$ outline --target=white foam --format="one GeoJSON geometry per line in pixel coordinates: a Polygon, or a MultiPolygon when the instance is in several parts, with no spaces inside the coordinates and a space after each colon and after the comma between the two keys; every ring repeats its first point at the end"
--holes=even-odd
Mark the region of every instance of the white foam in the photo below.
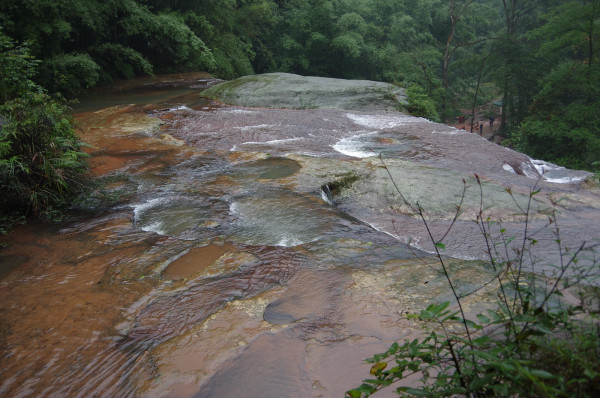
{"type": "Polygon", "coordinates": [[[547,172],[557,170],[565,170],[565,168],[560,166],[556,165],[540,160],[531,159],[531,162],[538,171],[539,173],[543,175],[547,172]]]}
{"type": "Polygon", "coordinates": [[[321,196],[322,200],[330,205],[333,205],[330,192],[328,195],[329,189],[328,187],[327,189],[328,193],[327,191],[326,193],[324,189],[321,189],[321,196]]]}
{"type": "Polygon", "coordinates": [[[140,212],[152,207],[153,207],[159,203],[166,201],[164,198],[156,198],[148,201],[142,204],[137,204],[139,205],[134,206],[134,217],[136,221],[139,217],[140,212]]]}
{"type": "Polygon", "coordinates": [[[338,152],[339,152],[348,156],[359,158],[366,158],[370,157],[377,156],[377,154],[367,148],[364,148],[365,144],[359,140],[361,139],[359,138],[379,133],[377,132],[371,132],[369,133],[356,135],[351,137],[342,139],[331,147],[338,152]]]}
{"type": "Polygon", "coordinates": [[[255,113],[255,112],[243,109],[235,109],[228,108],[230,109],[223,109],[222,112],[230,113],[245,114],[251,114],[255,113]]]}
{"type": "Polygon", "coordinates": [[[244,142],[240,145],[279,145],[291,142],[299,141],[305,139],[302,137],[292,137],[294,138],[279,139],[266,141],[262,142],[258,141],[252,141],[244,142]]]}
{"type": "Polygon", "coordinates": [[[292,236],[283,236],[280,241],[275,246],[291,247],[300,245],[304,243],[304,242],[292,236]]]}
{"type": "Polygon", "coordinates": [[[302,137],[294,137],[292,138],[280,139],[267,141],[263,144],[273,145],[277,145],[286,143],[291,142],[300,141],[305,139],[302,137]]]}
{"type": "Polygon", "coordinates": [[[170,107],[169,111],[179,111],[183,110],[188,111],[193,111],[192,109],[184,105],[182,105],[177,107],[171,108],[170,107]]]}
{"type": "Polygon", "coordinates": [[[568,175],[570,170],[564,167],[540,160],[530,159],[531,163],[537,170],[542,176],[544,180],[553,183],[567,184],[579,182],[583,180],[587,177],[587,174],[577,175],[568,175]],[[561,175],[556,175],[557,174],[563,174],[561,175]],[[553,177],[552,174],[555,174],[553,177]]]}
{"type": "MultiPolygon", "coordinates": [[[[157,205],[168,200],[164,198],[156,198],[148,201],[144,203],[136,205],[134,208],[134,221],[139,223],[140,213],[148,209],[155,207],[157,205]]],[[[141,226],[141,230],[148,232],[153,232],[161,235],[165,235],[163,225],[159,220],[150,224],[141,226]]]]}
{"type": "Polygon", "coordinates": [[[345,115],[355,123],[368,128],[383,129],[393,128],[411,123],[420,122],[426,119],[424,119],[412,116],[400,114],[390,115],[359,115],[350,113],[345,115]]]}
{"type": "Polygon", "coordinates": [[[432,134],[449,135],[455,135],[472,134],[470,133],[469,133],[465,130],[453,128],[452,130],[448,130],[440,131],[434,130],[430,133],[432,134]]]}
{"type": "Polygon", "coordinates": [[[258,129],[267,129],[271,127],[273,127],[273,125],[265,124],[262,124],[258,125],[249,126],[239,127],[235,127],[243,131],[250,131],[258,129]]]}
{"type": "Polygon", "coordinates": [[[151,224],[147,225],[146,225],[141,228],[143,231],[156,233],[160,235],[166,235],[166,233],[163,228],[163,223],[157,221],[151,224]]]}
{"type": "Polygon", "coordinates": [[[235,215],[239,215],[240,214],[238,210],[239,204],[236,202],[234,202],[230,204],[230,212],[235,215]]]}
{"type": "Polygon", "coordinates": [[[561,178],[545,178],[546,181],[554,183],[566,184],[571,183],[582,181],[586,177],[565,177],[561,178]]]}

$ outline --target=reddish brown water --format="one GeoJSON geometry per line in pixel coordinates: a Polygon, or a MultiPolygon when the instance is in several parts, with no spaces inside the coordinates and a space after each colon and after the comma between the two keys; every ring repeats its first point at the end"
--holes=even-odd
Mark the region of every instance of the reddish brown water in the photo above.
{"type": "MultiPolygon", "coordinates": [[[[333,175],[345,176],[360,159],[350,155],[369,147],[387,155],[428,166],[442,166],[441,178],[474,171],[498,183],[510,183],[516,191],[526,192],[536,180],[502,171],[503,164],[524,162],[522,155],[492,147],[480,138],[456,133],[453,129],[401,115],[373,115],[330,110],[288,110],[244,109],[222,106],[199,97],[199,89],[214,82],[201,74],[130,82],[84,100],[76,116],[89,147],[92,174],[104,182],[93,198],[79,205],[70,220],[57,225],[28,224],[1,238],[0,265],[0,395],[14,397],[62,396],[227,397],[338,397],[368,376],[369,367],[361,359],[386,350],[393,340],[411,337],[420,331],[402,316],[435,300],[450,299],[448,290],[425,253],[418,255],[398,241],[416,236],[425,247],[423,226],[413,218],[388,211],[384,202],[355,202],[348,198],[337,198],[339,208],[322,200],[321,187],[333,175]],[[466,159],[464,147],[472,148],[466,159]]],[[[570,241],[599,236],[597,195],[586,191],[577,197],[580,205],[565,210],[564,233],[570,241]]],[[[453,253],[464,258],[481,258],[472,221],[457,223],[453,253]]],[[[456,266],[461,289],[468,290],[487,280],[487,268],[478,262],[459,261],[456,266]]],[[[581,193],[579,186],[546,186],[553,194],[567,196],[581,193]]],[[[481,293],[468,303],[474,310],[494,297],[481,293]]],[[[442,233],[449,220],[432,219],[432,230],[442,233]]],[[[378,166],[366,163],[360,165],[376,171],[378,166]]]]}

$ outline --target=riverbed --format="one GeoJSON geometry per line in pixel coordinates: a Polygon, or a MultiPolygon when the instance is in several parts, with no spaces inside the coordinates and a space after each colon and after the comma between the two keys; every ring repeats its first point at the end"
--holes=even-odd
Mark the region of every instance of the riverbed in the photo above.
{"type": "MultiPolygon", "coordinates": [[[[56,224],[27,224],[1,238],[0,267],[0,395],[15,397],[41,396],[200,397],[339,397],[368,377],[370,367],[362,359],[386,350],[393,341],[419,336],[422,327],[405,317],[434,301],[453,300],[433,255],[434,247],[422,222],[399,197],[399,192],[425,209],[431,232],[440,239],[450,225],[453,229],[444,240],[445,254],[461,292],[473,292],[492,276],[475,218],[482,208],[512,235],[524,229],[523,209],[531,209],[527,219],[542,248],[533,264],[548,273],[564,253],[555,251],[556,230],[547,220],[558,213],[562,245],[577,247],[582,241],[593,242],[600,238],[600,194],[597,186],[585,181],[586,173],[560,169],[498,146],[474,134],[396,112],[368,112],[327,109],[273,109],[230,106],[202,97],[201,90],[219,82],[202,73],[139,79],[98,91],[75,107],[75,116],[90,155],[91,194],[79,199],[66,220],[56,224]],[[461,217],[453,222],[459,204],[461,217]]],[[[492,285],[465,298],[465,306],[473,313],[493,305],[495,293],[492,285]]]]}

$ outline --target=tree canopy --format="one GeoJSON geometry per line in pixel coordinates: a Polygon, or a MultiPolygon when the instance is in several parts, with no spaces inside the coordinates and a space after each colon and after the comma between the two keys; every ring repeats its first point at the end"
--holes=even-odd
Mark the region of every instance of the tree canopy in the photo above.
{"type": "Polygon", "coordinates": [[[5,0],[0,5],[0,24],[3,34],[18,43],[27,44],[32,56],[40,60],[39,72],[33,80],[50,91],[72,96],[103,82],[145,74],[203,70],[225,79],[251,74],[277,71],[329,77],[378,80],[406,86],[416,86],[435,102],[441,120],[451,120],[471,108],[494,102],[501,104],[501,133],[511,145],[534,156],[572,167],[593,169],[598,161],[599,125],[597,108],[599,0],[341,0],[84,0],[5,0]]]}

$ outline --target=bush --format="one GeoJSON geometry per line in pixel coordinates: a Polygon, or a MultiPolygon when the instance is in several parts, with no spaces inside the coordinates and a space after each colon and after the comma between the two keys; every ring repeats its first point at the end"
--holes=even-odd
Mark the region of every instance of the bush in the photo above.
{"type": "Polygon", "coordinates": [[[220,37],[213,50],[214,57],[216,65],[215,68],[215,76],[224,79],[233,79],[241,76],[252,75],[253,71],[251,62],[254,56],[249,46],[237,38],[232,34],[226,34],[220,37]]]}
{"type": "Polygon", "coordinates": [[[408,104],[407,109],[412,115],[426,118],[439,123],[440,119],[434,103],[427,95],[424,89],[417,85],[412,84],[406,89],[408,104]]]}
{"type": "MultiPolygon", "coordinates": [[[[534,263],[535,233],[528,230],[527,221],[531,216],[529,206],[519,209],[526,221],[522,236],[518,238],[505,236],[507,231],[484,215],[483,196],[480,209],[475,221],[485,240],[490,263],[494,272],[489,282],[470,293],[458,294],[451,271],[441,253],[444,248],[443,240],[429,236],[434,245],[441,273],[446,279],[455,299],[455,305],[451,307],[449,301],[432,304],[418,314],[409,317],[423,322],[426,332],[424,337],[401,343],[395,343],[385,352],[366,360],[373,364],[370,372],[373,377],[365,380],[361,386],[346,393],[349,398],[367,397],[395,383],[402,383],[409,376],[420,375],[419,381],[397,387],[395,391],[402,396],[445,397],[465,396],[472,397],[506,397],[510,396],[545,397],[596,397],[600,392],[600,330],[597,321],[599,295],[596,278],[599,263],[591,248],[585,242],[570,252],[561,246],[560,235],[555,216],[550,216],[547,227],[553,230],[561,256],[552,278],[525,270],[534,263]],[[496,307],[471,319],[466,318],[462,302],[466,296],[493,285],[497,291],[498,301],[496,307]],[[580,304],[568,306],[562,305],[560,283],[565,289],[575,285],[580,304]],[[592,254],[584,265],[579,262],[588,250],[592,254]]],[[[407,202],[401,192],[397,192],[403,200],[421,220],[429,232],[424,210],[418,205],[407,202]]],[[[538,192],[534,188],[530,194],[530,202],[538,192]]],[[[459,204],[456,213],[455,222],[461,211],[459,204]]],[[[481,195],[481,183],[476,175],[481,195]]],[[[453,222],[443,237],[450,232],[453,222]]]]}
{"type": "Polygon", "coordinates": [[[153,75],[153,69],[152,64],[140,53],[131,48],[114,43],[105,43],[91,49],[90,51],[102,68],[103,72],[101,80],[108,81],[121,78],[132,78],[139,74],[144,74],[153,75]]]}
{"type": "Polygon", "coordinates": [[[65,204],[77,185],[86,166],[84,160],[85,154],[80,151],[81,144],[76,136],[72,122],[67,115],[65,106],[55,101],[44,93],[30,93],[4,103],[0,108],[0,115],[6,119],[0,134],[0,186],[3,193],[0,199],[0,204],[3,211],[22,212],[28,215],[42,216],[50,210],[58,208],[65,204]]]}
{"type": "Polygon", "coordinates": [[[47,88],[52,92],[59,92],[68,97],[74,97],[85,90],[95,86],[98,82],[100,77],[99,73],[101,68],[88,54],[80,53],[82,54],[59,54],[49,59],[44,62],[41,69],[42,81],[48,82],[47,88]]]}
{"type": "Polygon", "coordinates": [[[76,136],[72,121],[67,115],[67,110],[65,106],[48,95],[31,80],[38,62],[30,56],[26,46],[16,47],[11,40],[0,32],[0,42],[2,46],[0,54],[1,81],[3,102],[0,106],[0,203],[1,212],[0,220],[6,220],[18,213],[29,215],[42,216],[64,205],[79,183],[86,168],[84,160],[85,154],[80,151],[81,144],[76,136]]]}

